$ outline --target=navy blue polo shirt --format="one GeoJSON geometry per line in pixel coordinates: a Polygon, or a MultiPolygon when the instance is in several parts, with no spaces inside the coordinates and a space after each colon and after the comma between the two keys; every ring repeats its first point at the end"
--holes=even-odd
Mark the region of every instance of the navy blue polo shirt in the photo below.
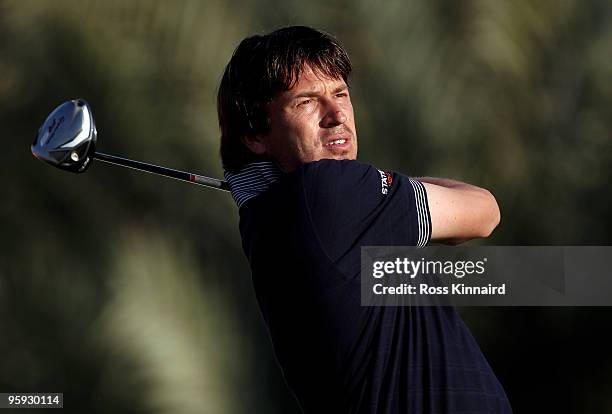
{"type": "Polygon", "coordinates": [[[453,307],[365,307],[360,303],[360,257],[362,245],[423,245],[429,241],[431,224],[424,185],[401,174],[384,172],[358,161],[322,160],[304,165],[290,174],[280,174],[264,164],[251,166],[243,174],[229,175],[230,187],[240,207],[240,228],[244,250],[251,266],[254,288],[277,358],[287,382],[305,413],[510,413],[511,409],[503,389],[466,326],[453,307]]]}

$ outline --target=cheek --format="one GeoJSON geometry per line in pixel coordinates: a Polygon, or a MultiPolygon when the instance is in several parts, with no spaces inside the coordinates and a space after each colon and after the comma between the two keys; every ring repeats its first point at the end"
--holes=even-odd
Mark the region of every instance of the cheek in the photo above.
{"type": "Polygon", "coordinates": [[[354,124],[354,114],[353,107],[351,102],[348,102],[348,103],[346,106],[345,110],[350,122],[353,124],[354,124]]]}
{"type": "Polygon", "coordinates": [[[290,140],[293,141],[293,145],[303,150],[317,146],[320,143],[318,121],[315,114],[304,113],[299,116],[295,116],[288,120],[288,122],[284,126],[284,133],[289,136],[290,140]]]}
{"type": "Polygon", "coordinates": [[[323,147],[320,135],[320,115],[316,109],[310,110],[306,110],[296,113],[284,112],[279,116],[273,120],[274,140],[275,149],[284,153],[292,153],[299,158],[309,159],[317,156],[323,147]]]}
{"type": "Polygon", "coordinates": [[[294,137],[297,131],[295,127],[295,123],[292,118],[283,114],[283,116],[279,116],[271,120],[270,127],[270,134],[272,138],[271,143],[275,148],[287,149],[290,146],[294,146],[294,137]]]}
{"type": "Polygon", "coordinates": [[[299,153],[301,158],[310,158],[319,151],[322,147],[320,143],[321,141],[318,135],[318,131],[312,128],[304,127],[297,131],[292,137],[292,145],[295,149],[297,153],[299,153]]]}

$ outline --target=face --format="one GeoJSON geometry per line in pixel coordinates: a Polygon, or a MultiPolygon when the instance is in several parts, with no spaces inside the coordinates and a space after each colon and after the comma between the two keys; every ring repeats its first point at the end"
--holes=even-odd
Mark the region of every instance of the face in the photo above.
{"type": "Polygon", "coordinates": [[[261,134],[245,141],[246,145],[257,154],[266,154],[273,158],[284,172],[289,172],[306,163],[324,159],[357,159],[357,140],[353,109],[347,85],[342,79],[329,79],[316,74],[307,66],[295,85],[289,90],[274,98],[267,108],[268,120],[270,128],[265,134],[261,134]]]}

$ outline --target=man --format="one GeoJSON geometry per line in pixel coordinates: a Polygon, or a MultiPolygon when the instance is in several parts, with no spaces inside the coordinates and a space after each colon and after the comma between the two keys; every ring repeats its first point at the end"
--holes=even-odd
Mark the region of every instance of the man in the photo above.
{"type": "Polygon", "coordinates": [[[360,305],[360,247],[370,245],[424,245],[431,240],[452,243],[489,235],[499,222],[499,212],[495,199],[488,191],[452,180],[429,178],[411,179],[399,173],[386,173],[357,160],[357,137],[353,109],[347,84],[352,67],[346,53],[333,37],[307,27],[287,27],[266,35],[246,38],[238,46],[225,70],[218,93],[218,112],[221,131],[221,153],[226,178],[239,208],[243,248],[250,263],[256,296],[286,380],[305,413],[511,413],[505,393],[474,340],[453,307],[366,307],[360,305]]]}

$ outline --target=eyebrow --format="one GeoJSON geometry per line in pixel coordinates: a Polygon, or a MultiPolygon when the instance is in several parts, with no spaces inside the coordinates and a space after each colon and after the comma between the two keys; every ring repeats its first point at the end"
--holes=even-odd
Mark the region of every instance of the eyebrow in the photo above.
{"type": "MultiPolygon", "coordinates": [[[[308,97],[317,96],[320,94],[315,90],[309,90],[300,93],[291,98],[294,99],[300,98],[304,97],[308,97]]],[[[344,84],[342,84],[333,89],[332,94],[336,94],[346,90],[348,90],[348,85],[344,84]]]]}

